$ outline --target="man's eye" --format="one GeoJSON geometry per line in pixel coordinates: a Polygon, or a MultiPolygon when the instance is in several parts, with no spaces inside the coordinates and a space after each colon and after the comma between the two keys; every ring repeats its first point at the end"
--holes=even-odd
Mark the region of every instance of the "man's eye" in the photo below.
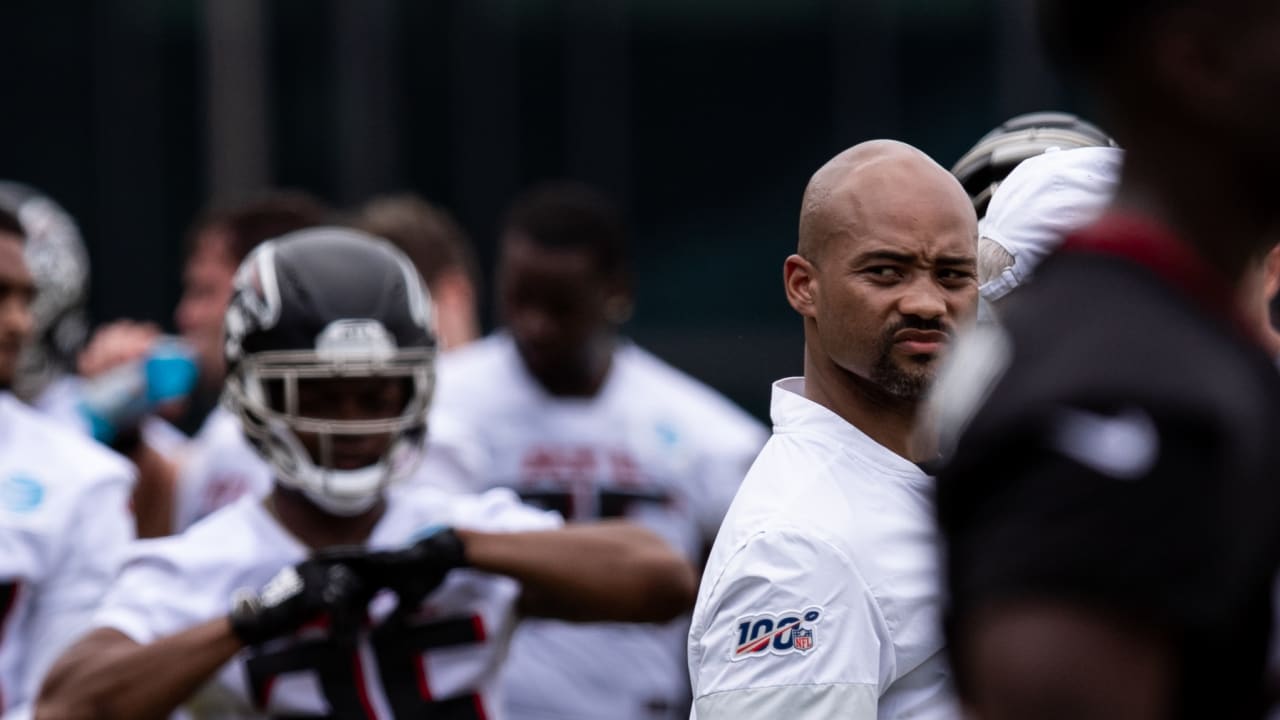
{"type": "Polygon", "coordinates": [[[938,276],[940,279],[950,281],[968,281],[976,278],[975,274],[969,271],[953,269],[944,269],[939,271],[938,276]]]}
{"type": "Polygon", "coordinates": [[[898,268],[891,266],[878,266],[865,269],[864,273],[876,279],[891,280],[900,278],[902,275],[898,268]]]}

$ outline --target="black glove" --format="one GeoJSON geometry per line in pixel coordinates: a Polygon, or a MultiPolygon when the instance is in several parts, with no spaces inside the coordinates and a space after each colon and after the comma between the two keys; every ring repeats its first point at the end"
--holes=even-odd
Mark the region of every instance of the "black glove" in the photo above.
{"type": "Polygon", "coordinates": [[[237,594],[229,617],[233,632],[247,645],[255,645],[292,633],[305,624],[324,614],[330,614],[335,624],[349,616],[364,615],[371,593],[365,581],[344,563],[313,558],[280,571],[257,595],[251,592],[237,594]]]}
{"type": "Polygon", "coordinates": [[[424,597],[443,583],[450,570],[468,566],[464,543],[453,529],[441,527],[430,531],[406,549],[392,552],[404,569],[398,581],[399,585],[392,585],[400,598],[402,607],[408,602],[416,605],[424,597]]]}
{"type": "Polygon", "coordinates": [[[320,562],[341,563],[357,574],[367,587],[374,589],[387,588],[397,593],[400,609],[407,611],[414,607],[429,593],[441,584],[451,569],[467,566],[464,544],[452,528],[434,528],[428,535],[402,550],[369,552],[353,547],[339,547],[319,551],[313,558],[320,562]]]}

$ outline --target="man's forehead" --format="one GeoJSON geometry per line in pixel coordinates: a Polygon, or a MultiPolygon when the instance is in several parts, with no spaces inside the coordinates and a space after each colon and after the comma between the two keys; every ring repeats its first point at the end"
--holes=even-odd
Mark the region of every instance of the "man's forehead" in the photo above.
{"type": "Polygon", "coordinates": [[[503,258],[509,268],[513,265],[526,272],[564,274],[580,274],[593,278],[598,277],[597,258],[592,249],[583,247],[560,247],[548,246],[519,231],[509,231],[503,238],[503,258]]]}
{"type": "Polygon", "coordinates": [[[843,217],[832,217],[828,227],[826,247],[844,256],[872,253],[905,253],[925,259],[947,256],[976,257],[978,236],[976,218],[968,201],[951,208],[937,202],[929,202],[928,198],[904,199],[900,197],[871,199],[864,195],[860,199],[852,199],[843,217]]]}

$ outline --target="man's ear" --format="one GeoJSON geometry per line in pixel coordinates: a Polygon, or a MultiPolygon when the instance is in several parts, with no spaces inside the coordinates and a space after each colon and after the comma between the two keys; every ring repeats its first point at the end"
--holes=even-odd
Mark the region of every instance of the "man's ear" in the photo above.
{"type": "Polygon", "coordinates": [[[792,254],[784,262],[784,286],[788,302],[802,317],[811,318],[816,317],[816,308],[818,288],[816,268],[809,260],[797,254],[792,254]]]}

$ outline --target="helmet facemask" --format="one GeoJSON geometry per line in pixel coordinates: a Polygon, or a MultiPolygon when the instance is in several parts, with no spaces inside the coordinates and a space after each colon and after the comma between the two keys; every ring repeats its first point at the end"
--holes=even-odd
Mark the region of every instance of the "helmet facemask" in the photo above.
{"type": "MultiPolygon", "coordinates": [[[[362,349],[352,347],[336,353],[326,351],[322,344],[318,351],[268,351],[245,356],[239,371],[227,380],[227,402],[240,416],[247,436],[272,464],[279,482],[300,491],[329,514],[348,516],[362,513],[374,505],[386,487],[410,475],[420,461],[433,383],[434,350],[420,348],[403,350],[376,345],[362,349]],[[308,385],[343,379],[372,379],[402,382],[405,388],[403,406],[398,414],[372,419],[343,419],[304,415],[302,396],[308,385]],[[387,436],[387,447],[376,461],[363,467],[339,469],[334,449],[344,438],[387,436]],[[309,449],[303,437],[314,438],[309,449]]],[[[376,321],[340,321],[350,329],[352,323],[366,322],[368,328],[378,328],[376,321]]]]}

